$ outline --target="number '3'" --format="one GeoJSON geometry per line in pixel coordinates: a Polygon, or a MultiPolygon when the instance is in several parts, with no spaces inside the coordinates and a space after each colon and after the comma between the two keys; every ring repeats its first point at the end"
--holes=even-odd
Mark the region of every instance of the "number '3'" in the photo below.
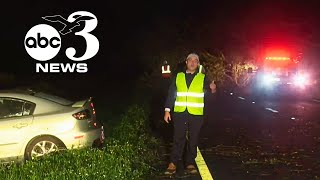
{"type": "Polygon", "coordinates": [[[88,16],[94,17],[94,19],[88,20],[85,21],[85,27],[80,31],[75,33],[75,35],[80,36],[82,36],[86,41],[86,50],[82,57],[75,57],[76,52],[75,48],[71,47],[67,48],[66,51],[66,55],[70,60],[77,61],[84,61],[89,59],[96,55],[99,49],[99,42],[97,38],[93,35],[89,33],[94,30],[96,28],[97,24],[97,19],[95,15],[89,12],[83,11],[78,11],[76,12],[75,12],[70,15],[69,16],[67,20],[71,22],[75,21],[76,18],[74,18],[75,15],[88,16]]]}

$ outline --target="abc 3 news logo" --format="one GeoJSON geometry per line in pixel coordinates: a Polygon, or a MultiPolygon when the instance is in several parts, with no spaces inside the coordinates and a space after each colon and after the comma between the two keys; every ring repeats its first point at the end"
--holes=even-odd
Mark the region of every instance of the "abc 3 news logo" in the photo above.
{"type": "Polygon", "coordinates": [[[90,12],[84,11],[78,11],[70,14],[66,20],[61,15],[47,16],[42,18],[53,23],[59,23],[63,24],[63,28],[59,31],[50,25],[46,24],[39,24],[32,27],[27,33],[25,37],[24,44],[26,50],[29,55],[34,59],[43,63],[36,63],[36,72],[56,73],[63,72],[63,73],[72,72],[84,73],[88,71],[87,64],[83,62],[90,59],[96,55],[99,49],[99,40],[91,33],[96,27],[98,22],[96,16],[90,12]],[[75,57],[76,51],[75,47],[70,47],[66,48],[65,53],[66,57],[74,63],[49,63],[48,61],[52,59],[57,56],[61,49],[62,38],[61,38],[60,34],[63,36],[67,34],[73,34],[82,38],[86,41],[86,49],[84,54],[80,57],[75,57]],[[80,21],[84,21],[85,25],[81,31],[74,32],[74,28],[81,25],[79,23],[80,21]]]}

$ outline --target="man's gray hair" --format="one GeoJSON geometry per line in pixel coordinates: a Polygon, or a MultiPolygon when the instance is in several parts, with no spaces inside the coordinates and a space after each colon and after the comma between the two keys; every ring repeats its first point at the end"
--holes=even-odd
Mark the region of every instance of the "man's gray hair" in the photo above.
{"type": "Polygon", "coordinates": [[[187,57],[186,60],[187,60],[193,57],[197,59],[199,63],[199,56],[198,55],[194,53],[190,53],[187,57]]]}

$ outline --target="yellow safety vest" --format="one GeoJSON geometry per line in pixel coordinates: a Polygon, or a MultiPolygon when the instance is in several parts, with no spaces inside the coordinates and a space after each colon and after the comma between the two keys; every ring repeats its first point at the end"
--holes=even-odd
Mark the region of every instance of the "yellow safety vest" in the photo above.
{"type": "Polygon", "coordinates": [[[176,80],[177,94],[175,103],[174,108],[174,112],[183,112],[187,109],[190,114],[197,115],[203,115],[204,103],[204,92],[203,88],[205,75],[201,73],[196,74],[190,85],[189,90],[186,83],[185,73],[181,72],[177,74],[176,80]]]}

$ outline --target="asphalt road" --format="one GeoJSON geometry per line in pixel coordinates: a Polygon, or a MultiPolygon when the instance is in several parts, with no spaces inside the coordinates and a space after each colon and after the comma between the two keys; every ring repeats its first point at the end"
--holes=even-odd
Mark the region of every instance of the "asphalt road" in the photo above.
{"type": "MultiPolygon", "coordinates": [[[[304,97],[297,96],[285,92],[267,97],[260,97],[244,91],[221,91],[218,95],[216,99],[207,101],[205,122],[201,132],[199,148],[212,176],[215,180],[262,179],[320,179],[320,100],[304,97]]],[[[163,166],[159,167],[165,170],[169,157],[172,139],[172,123],[168,124],[163,123],[158,130],[167,143],[165,149],[163,166]]],[[[179,179],[201,179],[200,175],[191,177],[183,174],[182,164],[180,164],[180,171],[177,176],[173,177],[179,179]]],[[[168,177],[160,176],[159,179],[167,179],[168,177]]]]}
{"type": "Polygon", "coordinates": [[[210,103],[207,107],[207,113],[206,122],[202,130],[200,143],[199,147],[211,173],[215,179],[229,179],[233,180],[244,179],[320,179],[320,101],[314,99],[302,98],[298,98],[287,94],[264,98],[255,98],[249,94],[245,93],[224,91],[214,103],[210,103]]]}

